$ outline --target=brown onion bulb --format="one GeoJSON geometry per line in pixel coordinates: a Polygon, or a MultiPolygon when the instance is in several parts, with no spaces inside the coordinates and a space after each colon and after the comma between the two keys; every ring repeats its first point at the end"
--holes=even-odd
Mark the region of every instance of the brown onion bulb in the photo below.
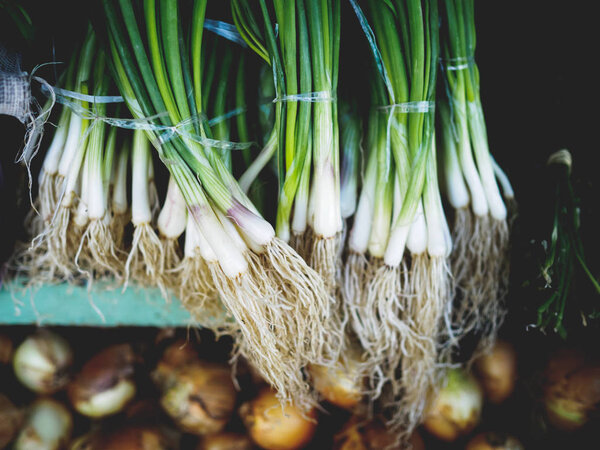
{"type": "Polygon", "coordinates": [[[335,366],[309,365],[308,369],[311,379],[313,387],[318,391],[325,400],[341,408],[352,410],[359,404],[362,399],[365,381],[362,372],[358,355],[352,354],[347,354],[344,359],[339,361],[335,366]]]}
{"type": "Polygon", "coordinates": [[[8,364],[12,360],[13,356],[13,342],[9,337],[4,334],[0,334],[0,364],[8,364]]]}
{"type": "Polygon", "coordinates": [[[182,431],[197,435],[201,435],[220,432],[228,422],[233,412],[237,394],[231,378],[231,371],[227,365],[200,361],[174,371],[172,381],[168,386],[163,386],[160,402],[163,408],[182,431]]]}
{"type": "Polygon", "coordinates": [[[436,398],[427,412],[424,423],[425,429],[438,438],[445,441],[452,441],[471,432],[479,422],[483,403],[483,391],[477,379],[471,374],[461,369],[451,369],[447,372],[446,385],[441,388],[436,398]]]}
{"type": "Polygon", "coordinates": [[[62,403],[50,398],[39,398],[28,408],[27,415],[24,423],[16,440],[13,445],[13,450],[55,450],[63,448],[69,441],[73,426],[72,417],[70,412],[62,403]]]}
{"type": "Polygon", "coordinates": [[[522,443],[514,437],[509,435],[492,432],[483,432],[474,436],[466,445],[465,450],[523,450],[525,449],[522,443]]]}
{"type": "Polygon", "coordinates": [[[239,412],[253,442],[262,447],[269,450],[291,450],[304,447],[312,438],[317,426],[316,420],[317,416],[316,411],[312,409],[304,416],[293,405],[287,404],[283,408],[276,394],[269,387],[261,388],[257,397],[241,405],[239,412]]]}
{"type": "Polygon", "coordinates": [[[19,430],[20,427],[23,420],[23,411],[15,406],[4,394],[0,393],[0,448],[4,448],[14,437],[19,430]]]}
{"type": "Polygon", "coordinates": [[[181,339],[169,345],[164,351],[160,360],[151,375],[153,380],[159,389],[163,389],[176,381],[175,371],[186,366],[201,361],[194,346],[181,339]]]}
{"type": "Polygon", "coordinates": [[[196,450],[253,450],[253,445],[251,439],[245,434],[230,432],[223,432],[216,434],[206,435],[201,439],[196,447],[196,450]]]}
{"type": "Polygon", "coordinates": [[[165,428],[139,425],[141,426],[126,426],[115,430],[109,431],[101,429],[83,436],[74,441],[70,446],[70,450],[167,450],[179,448],[179,437],[172,433],[167,432],[165,428]]]}
{"type": "Polygon", "coordinates": [[[63,388],[69,381],[69,372],[73,359],[72,351],[67,341],[59,335],[45,329],[41,329],[24,340],[15,351],[13,358],[13,366],[15,375],[20,382],[28,388],[40,394],[52,394],[63,388]]]}
{"type": "Polygon", "coordinates": [[[334,450],[367,450],[390,449],[388,450],[409,448],[412,450],[425,450],[425,444],[422,438],[416,430],[411,436],[406,443],[399,441],[397,435],[385,427],[381,420],[376,419],[368,420],[357,416],[353,416],[334,437],[334,450]]]}
{"type": "Polygon", "coordinates": [[[135,395],[136,391],[136,386],[133,379],[135,355],[130,344],[119,344],[107,348],[97,354],[88,361],[70,384],[68,388],[69,398],[74,408],[80,413],[88,417],[99,418],[114,414],[122,410],[135,395]]]}
{"type": "Polygon", "coordinates": [[[487,399],[492,403],[497,404],[502,402],[508,398],[514,390],[517,377],[517,362],[516,353],[513,346],[509,343],[505,341],[498,341],[489,353],[481,356],[475,362],[475,371],[480,381],[487,399]]]}
{"type": "Polygon", "coordinates": [[[545,372],[546,378],[543,400],[548,420],[554,427],[566,431],[572,431],[580,428],[588,422],[590,415],[597,407],[600,402],[600,363],[588,361],[581,352],[572,350],[561,350],[551,357],[545,372]]]}

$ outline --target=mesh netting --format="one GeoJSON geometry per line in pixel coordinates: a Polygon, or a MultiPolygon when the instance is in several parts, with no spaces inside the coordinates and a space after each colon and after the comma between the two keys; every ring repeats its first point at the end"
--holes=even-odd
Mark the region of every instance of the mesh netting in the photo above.
{"type": "Polygon", "coordinates": [[[27,74],[21,71],[20,66],[20,58],[18,54],[12,53],[0,46],[0,114],[4,114],[16,117],[20,122],[25,123],[30,112],[31,94],[29,80],[27,74]]]}

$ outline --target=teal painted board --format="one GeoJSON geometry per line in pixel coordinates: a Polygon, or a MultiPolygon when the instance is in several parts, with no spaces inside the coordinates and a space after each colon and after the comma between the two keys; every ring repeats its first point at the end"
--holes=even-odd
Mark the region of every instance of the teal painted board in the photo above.
{"type": "Polygon", "coordinates": [[[83,326],[186,326],[192,324],[192,319],[177,298],[173,297],[167,302],[156,289],[145,289],[130,285],[124,293],[118,288],[103,286],[99,283],[95,283],[90,293],[86,287],[64,284],[46,285],[33,289],[25,289],[13,283],[4,285],[0,290],[0,324],[25,324],[83,326]]]}

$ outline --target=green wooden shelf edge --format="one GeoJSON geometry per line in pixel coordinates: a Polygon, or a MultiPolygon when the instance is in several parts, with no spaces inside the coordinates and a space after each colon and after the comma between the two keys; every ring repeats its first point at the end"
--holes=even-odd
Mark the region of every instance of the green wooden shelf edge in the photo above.
{"type": "Polygon", "coordinates": [[[117,326],[155,326],[159,327],[178,326],[187,326],[192,324],[192,319],[177,298],[173,297],[167,302],[156,289],[146,289],[130,285],[124,293],[120,288],[108,288],[97,282],[89,293],[86,287],[75,286],[66,284],[46,285],[33,289],[24,290],[21,286],[9,282],[0,289],[0,324],[11,325],[22,325],[31,324],[44,325],[112,327],[117,326]]]}

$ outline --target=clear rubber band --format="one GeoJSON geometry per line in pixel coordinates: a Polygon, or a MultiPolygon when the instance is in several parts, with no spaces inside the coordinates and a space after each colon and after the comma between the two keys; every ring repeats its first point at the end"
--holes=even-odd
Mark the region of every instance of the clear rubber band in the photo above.
{"type": "Polygon", "coordinates": [[[475,63],[474,56],[470,55],[472,56],[449,58],[449,59],[440,58],[440,62],[443,68],[448,71],[457,71],[464,70],[468,69],[475,63]]]}

